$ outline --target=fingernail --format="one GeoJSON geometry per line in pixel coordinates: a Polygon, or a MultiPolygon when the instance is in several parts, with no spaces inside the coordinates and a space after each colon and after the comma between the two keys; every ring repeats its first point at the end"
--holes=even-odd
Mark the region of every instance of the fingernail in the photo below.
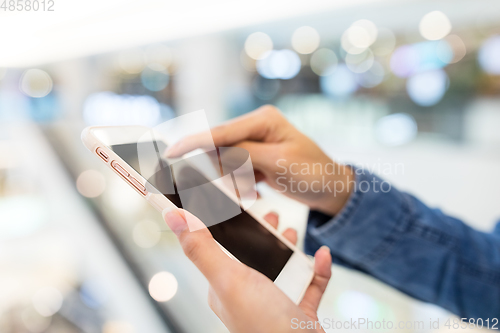
{"type": "Polygon", "coordinates": [[[331,252],[329,247],[325,245],[324,245],[320,247],[320,250],[327,251],[329,253],[331,252]]]}
{"type": "Polygon", "coordinates": [[[186,229],[187,225],[187,224],[183,216],[182,217],[179,213],[177,208],[167,208],[162,211],[163,218],[172,231],[178,236],[186,229]]]}

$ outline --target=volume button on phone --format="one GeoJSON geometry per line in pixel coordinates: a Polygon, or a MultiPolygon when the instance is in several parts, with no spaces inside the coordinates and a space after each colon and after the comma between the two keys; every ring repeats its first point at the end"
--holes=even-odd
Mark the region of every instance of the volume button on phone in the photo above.
{"type": "Polygon", "coordinates": [[[145,195],[147,193],[146,190],[145,186],[141,184],[138,180],[131,176],[130,175],[128,179],[132,184],[132,185],[138,189],[141,193],[145,195]]]}
{"type": "Polygon", "coordinates": [[[124,177],[127,178],[131,175],[122,167],[115,161],[112,161],[111,166],[120,174],[124,177]]]}

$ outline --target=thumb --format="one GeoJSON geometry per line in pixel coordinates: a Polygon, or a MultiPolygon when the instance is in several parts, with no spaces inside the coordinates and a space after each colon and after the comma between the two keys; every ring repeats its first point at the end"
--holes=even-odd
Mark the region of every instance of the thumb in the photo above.
{"type": "Polygon", "coordinates": [[[314,277],[306,291],[304,296],[300,304],[301,309],[310,317],[315,317],[322,297],[325,291],[331,276],[331,271],[332,259],[329,247],[323,246],[315,253],[315,258],[314,277]]]}
{"type": "Polygon", "coordinates": [[[200,220],[192,214],[184,210],[176,208],[167,208],[162,212],[165,221],[178,238],[185,254],[191,260],[207,279],[212,286],[216,289],[224,280],[220,277],[231,276],[229,270],[234,269],[234,265],[239,264],[226,255],[215,241],[210,232],[200,220]],[[191,228],[193,223],[197,224],[195,229],[191,228]],[[190,222],[189,228],[187,220],[190,222]]]}

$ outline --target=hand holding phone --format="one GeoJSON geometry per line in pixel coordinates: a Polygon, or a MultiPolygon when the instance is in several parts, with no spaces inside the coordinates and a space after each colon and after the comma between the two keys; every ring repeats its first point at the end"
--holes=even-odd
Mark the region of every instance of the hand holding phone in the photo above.
{"type": "MultiPolygon", "coordinates": [[[[244,148],[250,153],[253,165],[256,170],[256,182],[264,181],[273,188],[290,197],[307,205],[312,209],[318,210],[333,216],[339,212],[345,204],[351,195],[354,178],[354,174],[350,167],[336,163],[320,149],[318,145],[292,125],[275,106],[265,105],[254,111],[231,120],[217,127],[210,129],[215,146],[244,148]],[[299,188],[299,183],[309,184],[305,187],[299,188]]],[[[185,137],[167,150],[167,155],[171,157],[179,156],[197,148],[202,148],[206,141],[203,136],[196,134],[185,137]]]]}
{"type": "MultiPolygon", "coordinates": [[[[320,248],[315,255],[314,277],[306,290],[304,297],[298,306],[282,293],[272,281],[260,273],[230,258],[216,245],[210,232],[205,228],[195,231],[189,231],[185,217],[189,212],[174,208],[164,211],[165,221],[176,234],[186,255],[206,277],[210,284],[209,295],[209,304],[212,309],[231,332],[284,332],[293,331],[293,325],[310,322],[318,323],[317,311],[321,298],[325,290],[331,275],[331,257],[329,249],[325,247],[320,248]]],[[[268,214],[267,219],[269,223],[276,227],[278,222],[277,217],[268,214]]],[[[310,332],[325,332],[319,325],[316,329],[300,330],[310,332]]]]}
{"type": "Polygon", "coordinates": [[[162,154],[168,146],[167,142],[161,139],[149,128],[138,126],[118,126],[114,127],[91,127],[84,130],[82,139],[87,148],[97,156],[150,203],[154,207],[161,212],[168,208],[184,208],[195,216],[201,217],[217,244],[230,257],[263,274],[297,305],[301,300],[314,275],[314,267],[310,259],[260,217],[256,216],[249,210],[242,209],[238,201],[217,184],[217,179],[232,176],[224,173],[222,160],[219,161],[221,168],[219,178],[211,178],[188,163],[178,163],[164,158],[162,154]],[[214,216],[220,217],[221,212],[228,218],[222,219],[213,219],[214,216]],[[229,210],[239,212],[234,215],[229,210]]]}

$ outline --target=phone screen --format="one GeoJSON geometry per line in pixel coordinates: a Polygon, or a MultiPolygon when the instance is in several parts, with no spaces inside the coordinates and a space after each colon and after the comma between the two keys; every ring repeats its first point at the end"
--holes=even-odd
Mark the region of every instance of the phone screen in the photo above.
{"type": "Polygon", "coordinates": [[[160,141],[134,143],[114,145],[110,148],[141,175],[140,166],[147,162],[156,170],[155,174],[146,180],[178,207],[186,209],[196,216],[203,216],[204,221],[214,238],[218,242],[241,262],[255,269],[274,281],[294,252],[264,227],[264,226],[243,210],[238,214],[220,223],[208,223],[212,216],[217,216],[219,212],[230,209],[235,203],[198,171],[187,163],[183,164],[181,171],[172,176],[172,171],[169,163],[166,159],[159,157],[166,148],[165,143],[160,141]],[[178,188],[196,188],[189,193],[190,204],[186,204],[186,200],[179,195],[178,188]],[[141,150],[141,163],[139,163],[138,150],[140,145],[154,145],[155,150],[141,150]],[[145,155],[143,151],[151,151],[145,155]],[[197,184],[204,184],[198,187],[197,184]]]}

